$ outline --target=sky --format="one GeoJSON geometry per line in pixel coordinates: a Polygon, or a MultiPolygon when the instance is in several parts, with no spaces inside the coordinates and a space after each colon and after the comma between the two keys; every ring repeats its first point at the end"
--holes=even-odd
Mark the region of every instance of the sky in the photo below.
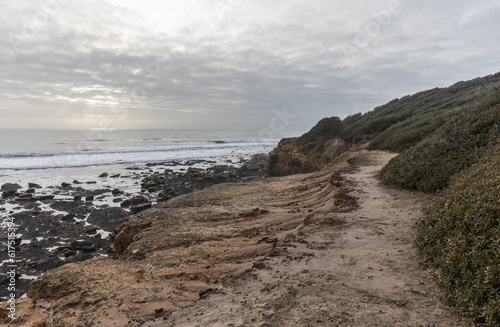
{"type": "Polygon", "coordinates": [[[309,130],[320,118],[334,116],[345,117],[351,114],[368,111],[393,99],[436,87],[442,87],[500,71],[500,1],[430,0],[269,0],[140,0],[17,0],[2,2],[0,18],[0,128],[168,128],[309,130]]]}

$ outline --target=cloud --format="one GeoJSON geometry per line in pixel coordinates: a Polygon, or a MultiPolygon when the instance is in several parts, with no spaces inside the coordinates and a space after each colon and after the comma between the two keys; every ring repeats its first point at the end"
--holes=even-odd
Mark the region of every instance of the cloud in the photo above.
{"type": "Polygon", "coordinates": [[[36,4],[30,1],[9,2],[1,12],[0,65],[0,110],[3,126],[84,127],[104,121],[116,127],[189,128],[265,128],[277,108],[286,108],[297,117],[287,128],[305,130],[322,117],[367,111],[394,98],[437,86],[446,86],[457,81],[497,72],[499,45],[494,41],[499,38],[500,6],[493,0],[473,4],[462,0],[433,2],[421,0],[358,1],[354,3],[339,1],[316,0],[305,3],[297,0],[268,2],[243,0],[230,2],[191,0],[168,11],[166,6],[157,7],[150,1],[141,2],[142,7],[125,2],[96,0],[74,2],[66,0],[49,0],[36,4]],[[164,17],[171,17],[168,24],[164,17]]]}

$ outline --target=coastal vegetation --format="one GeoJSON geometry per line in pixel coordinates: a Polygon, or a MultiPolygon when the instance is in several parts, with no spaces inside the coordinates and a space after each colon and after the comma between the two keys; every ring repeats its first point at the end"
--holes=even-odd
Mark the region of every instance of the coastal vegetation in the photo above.
{"type": "Polygon", "coordinates": [[[439,269],[439,280],[457,307],[463,312],[485,322],[490,326],[497,326],[500,322],[500,143],[489,148],[479,161],[451,178],[450,186],[444,191],[443,195],[434,205],[420,224],[417,243],[421,249],[426,261],[439,269]]]}

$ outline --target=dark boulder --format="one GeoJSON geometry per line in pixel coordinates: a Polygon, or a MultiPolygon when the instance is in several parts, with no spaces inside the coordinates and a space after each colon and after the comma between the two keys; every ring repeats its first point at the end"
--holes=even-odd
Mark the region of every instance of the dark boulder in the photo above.
{"type": "Polygon", "coordinates": [[[19,193],[15,190],[12,190],[8,191],[4,191],[2,194],[3,197],[8,197],[19,196],[19,193]]]}
{"type": "Polygon", "coordinates": [[[150,201],[145,197],[143,196],[136,196],[130,199],[129,200],[131,205],[135,205],[147,203],[150,201]]]}
{"type": "Polygon", "coordinates": [[[126,208],[130,207],[131,203],[132,202],[128,199],[124,200],[120,205],[122,208],[126,208]]]}
{"type": "Polygon", "coordinates": [[[8,183],[1,185],[0,191],[7,192],[13,191],[17,191],[17,190],[22,188],[23,187],[18,184],[8,183]]]}
{"type": "Polygon", "coordinates": [[[108,208],[102,208],[91,212],[86,222],[96,226],[100,226],[104,230],[108,231],[112,231],[123,223],[124,218],[129,215],[126,211],[120,208],[112,207],[108,208]]]}
{"type": "Polygon", "coordinates": [[[49,258],[44,258],[38,262],[37,269],[37,270],[42,272],[50,270],[60,266],[63,262],[62,260],[57,257],[47,257],[49,258]]]}
{"type": "Polygon", "coordinates": [[[150,203],[141,203],[143,204],[132,205],[130,208],[131,212],[134,214],[136,214],[147,209],[151,208],[152,206],[152,204],[150,203]]]}
{"type": "Polygon", "coordinates": [[[84,240],[82,241],[74,241],[70,243],[70,247],[79,251],[81,251],[85,253],[94,252],[96,249],[90,241],[84,240]]]}
{"type": "Polygon", "coordinates": [[[38,189],[42,188],[41,186],[35,183],[29,183],[28,186],[30,189],[38,189]]]}
{"type": "Polygon", "coordinates": [[[40,201],[53,200],[55,196],[53,195],[42,195],[37,197],[36,196],[36,200],[40,201]]]}
{"type": "Polygon", "coordinates": [[[18,200],[21,201],[26,201],[31,200],[33,199],[33,195],[29,193],[25,193],[27,194],[22,194],[18,196],[18,200]]]}

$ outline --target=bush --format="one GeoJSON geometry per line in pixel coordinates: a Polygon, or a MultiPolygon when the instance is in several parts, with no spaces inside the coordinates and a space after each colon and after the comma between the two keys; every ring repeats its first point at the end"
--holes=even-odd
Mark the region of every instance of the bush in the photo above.
{"type": "Polygon", "coordinates": [[[340,136],[344,128],[344,124],[342,120],[338,117],[332,117],[328,118],[325,118],[321,120],[308,132],[301,136],[298,140],[300,145],[306,146],[306,149],[315,149],[320,150],[323,146],[325,142],[333,138],[340,136]]]}
{"type": "Polygon", "coordinates": [[[465,109],[456,114],[435,133],[391,160],[380,172],[385,183],[392,184],[408,189],[414,189],[426,192],[432,192],[445,188],[448,184],[450,177],[475,163],[484,153],[485,147],[500,138],[500,94],[496,93],[494,95],[478,103],[472,108],[465,109]]]}
{"type": "Polygon", "coordinates": [[[422,250],[426,261],[439,269],[440,282],[458,308],[464,313],[486,323],[490,326],[500,326],[500,142],[496,145],[488,147],[487,155],[482,157],[481,161],[453,178],[450,186],[427,214],[425,218],[418,227],[419,232],[417,243],[422,250]]]}

